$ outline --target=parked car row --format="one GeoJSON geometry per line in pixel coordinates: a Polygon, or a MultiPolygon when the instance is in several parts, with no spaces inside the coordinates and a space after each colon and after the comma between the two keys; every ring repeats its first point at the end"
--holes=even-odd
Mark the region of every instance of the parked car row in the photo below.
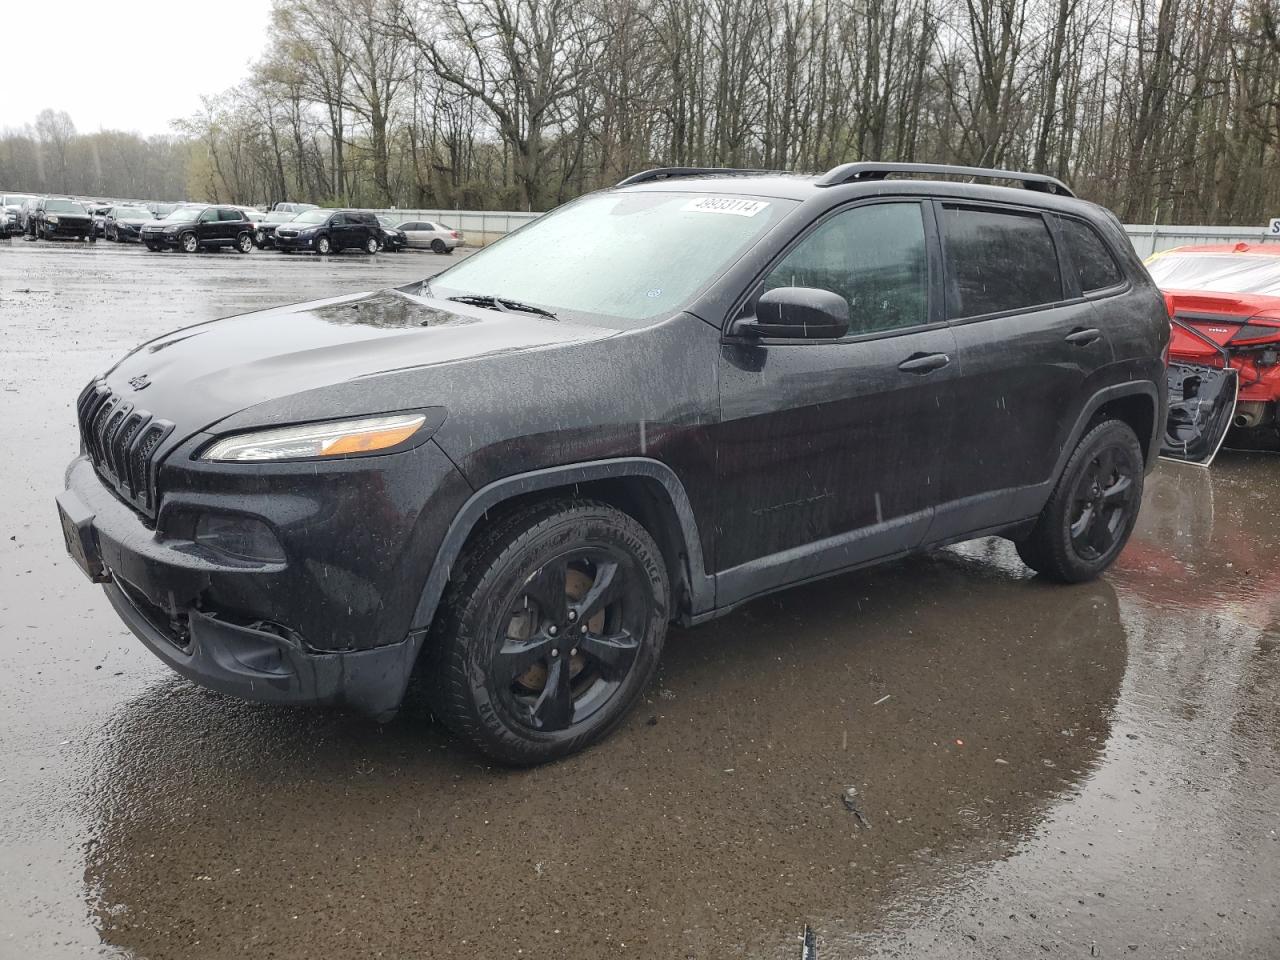
{"type": "Polygon", "coordinates": [[[240,205],[127,201],[86,201],[73,198],[0,194],[0,237],[20,233],[31,239],[73,239],[94,241],[100,237],[115,242],[141,242],[151,250],[177,249],[189,252],[230,246],[246,254],[256,247],[290,253],[305,251],[331,255],[346,249],[360,249],[370,254],[420,248],[447,255],[464,242],[460,232],[438,222],[400,219],[363,210],[321,208],[313,204],[281,202],[270,212],[240,205]]]}

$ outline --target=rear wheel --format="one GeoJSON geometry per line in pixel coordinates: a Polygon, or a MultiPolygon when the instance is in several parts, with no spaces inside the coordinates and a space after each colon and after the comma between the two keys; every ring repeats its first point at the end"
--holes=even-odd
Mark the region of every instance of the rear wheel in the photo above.
{"type": "Polygon", "coordinates": [[[249,233],[245,232],[240,234],[237,241],[237,249],[240,254],[249,254],[254,248],[253,238],[249,233]]]}
{"type": "Polygon", "coordinates": [[[1105,570],[1122,550],[1137,520],[1144,482],[1144,454],[1134,431],[1122,421],[1106,420],[1093,427],[1078,444],[1032,532],[1016,545],[1021,559],[1035,571],[1058,581],[1074,583],[1093,579],[1105,570]]]}
{"type": "Polygon", "coordinates": [[[530,765],[566,756],[604,737],[615,728],[650,681],[657,665],[669,619],[669,585],[662,557],[650,534],[634,519],[609,505],[595,502],[552,501],[523,509],[479,535],[460,560],[433,626],[428,653],[435,713],[448,727],[482,751],[507,764],[530,765]]]}
{"type": "Polygon", "coordinates": [[[380,245],[377,239],[370,235],[365,241],[364,248],[366,253],[372,255],[377,253],[380,245]]]}
{"type": "Polygon", "coordinates": [[[443,240],[436,238],[431,241],[431,249],[437,254],[444,254],[448,252],[447,247],[443,240]]]}

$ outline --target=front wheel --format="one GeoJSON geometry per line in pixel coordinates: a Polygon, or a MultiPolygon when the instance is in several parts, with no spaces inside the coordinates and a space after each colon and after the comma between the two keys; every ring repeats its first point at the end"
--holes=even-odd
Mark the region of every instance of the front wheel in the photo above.
{"type": "Polygon", "coordinates": [[[243,233],[239,235],[237,242],[237,249],[240,254],[249,254],[254,248],[254,244],[252,236],[248,233],[243,233]]]}
{"type": "Polygon", "coordinates": [[[332,245],[330,240],[327,236],[322,236],[315,241],[315,248],[318,254],[325,255],[332,253],[332,245]]]}
{"type": "Polygon", "coordinates": [[[630,516],[602,502],[558,500],[536,504],[513,513],[478,536],[460,560],[428,641],[435,713],[449,728],[489,756],[508,764],[531,765],[567,756],[606,736],[617,727],[654,675],[667,629],[670,607],[668,577],[661,553],[649,533],[630,516]]]}
{"type": "Polygon", "coordinates": [[[1121,420],[1105,420],[1093,427],[1080,441],[1031,533],[1017,544],[1018,554],[1029,567],[1046,577],[1071,584],[1094,579],[1110,565],[1125,546],[1137,519],[1142,497],[1145,465],[1143,451],[1133,430],[1121,420]]]}
{"type": "Polygon", "coordinates": [[[181,246],[184,252],[189,253],[196,253],[199,248],[199,243],[197,238],[194,233],[186,233],[181,240],[181,246]]]}

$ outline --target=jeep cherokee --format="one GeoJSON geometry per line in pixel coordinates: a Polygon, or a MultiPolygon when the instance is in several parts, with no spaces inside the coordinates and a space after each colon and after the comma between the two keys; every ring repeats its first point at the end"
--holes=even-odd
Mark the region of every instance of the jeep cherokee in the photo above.
{"type": "Polygon", "coordinates": [[[1070,583],[1098,576],[1129,537],[1162,431],[1168,319],[1163,302],[1114,217],[1044,175],[925,165],[852,163],[817,176],[680,168],[649,171],[563,206],[433,278],[402,287],[287,306],[193,326],[142,345],[85,388],[77,401],[81,448],[58,499],[67,548],[145,645],[181,674],[224,693],[273,702],[344,703],[381,718],[393,715],[415,670],[426,679],[436,716],[465,739],[503,762],[536,763],[571,753],[614,729],[653,676],[670,621],[697,624],[771,591],[972,537],[1003,535],[1042,576],[1070,583]],[[1014,187],[948,180],[1001,179],[1014,187]]]}

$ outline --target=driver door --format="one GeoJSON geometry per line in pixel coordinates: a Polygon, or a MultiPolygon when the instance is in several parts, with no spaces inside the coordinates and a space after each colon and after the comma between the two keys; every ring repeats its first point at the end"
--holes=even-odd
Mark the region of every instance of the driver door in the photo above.
{"type": "Polygon", "coordinates": [[[762,290],[783,286],[815,287],[835,292],[850,302],[850,330],[839,340],[739,340],[725,338],[720,363],[721,419],[717,452],[718,491],[716,557],[718,605],[732,603],[773,588],[916,548],[927,534],[941,482],[953,412],[956,343],[942,313],[940,257],[931,207],[915,201],[869,202],[833,212],[813,226],[771,269],[743,310],[750,311],[762,290]]]}

